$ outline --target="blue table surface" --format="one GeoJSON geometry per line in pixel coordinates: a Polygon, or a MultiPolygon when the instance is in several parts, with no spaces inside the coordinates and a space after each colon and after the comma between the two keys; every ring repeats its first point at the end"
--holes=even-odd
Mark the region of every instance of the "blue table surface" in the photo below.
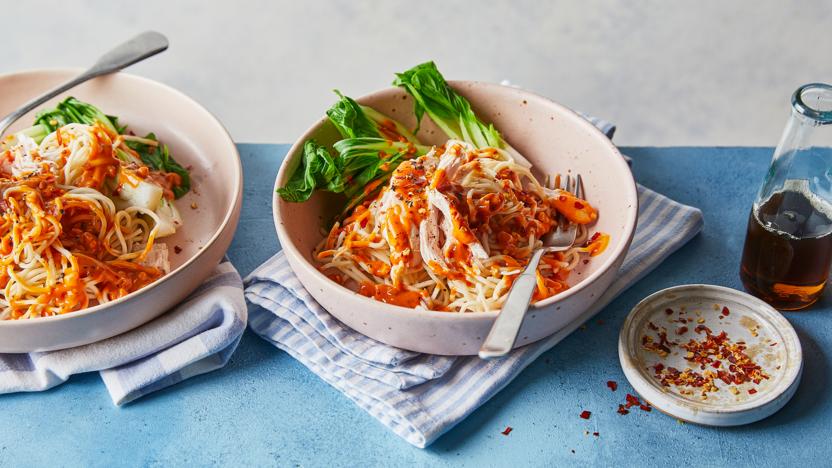
{"type": "MultiPolygon", "coordinates": [[[[77,376],[47,392],[0,396],[0,465],[196,465],[365,466],[432,465],[508,466],[565,464],[588,465],[707,465],[768,466],[828,463],[832,456],[832,398],[828,350],[832,350],[832,300],[828,294],[811,311],[786,314],[800,336],[805,358],[804,378],[794,398],[776,415],[748,426],[718,429],[685,424],[660,413],[635,411],[623,417],[615,412],[630,388],[618,364],[617,333],[627,313],[640,299],[656,290],[678,284],[701,282],[740,288],[737,272],[749,208],[772,154],[771,148],[643,147],[621,149],[633,158],[636,177],[643,184],[704,211],[705,227],[701,234],[579,330],[537,360],[499,394],[427,449],[417,449],[404,442],[288,355],[247,332],[229,364],[221,370],[189,380],[121,408],[114,407],[96,372],[77,376]],[[609,379],[619,382],[618,392],[612,392],[604,385],[609,379]],[[583,409],[593,412],[589,421],[578,417],[583,409]],[[500,433],[507,425],[514,428],[508,437],[500,433]]],[[[279,249],[271,218],[271,194],[274,177],[288,146],[240,144],[245,176],[243,213],[229,256],[244,275],[279,249]]]]}

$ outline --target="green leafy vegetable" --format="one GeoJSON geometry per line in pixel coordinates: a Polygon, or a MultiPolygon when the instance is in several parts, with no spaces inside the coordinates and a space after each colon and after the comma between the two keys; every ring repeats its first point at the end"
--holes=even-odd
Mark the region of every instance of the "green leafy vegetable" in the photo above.
{"type": "Polygon", "coordinates": [[[179,198],[185,195],[190,189],[190,181],[189,172],[183,167],[171,156],[167,145],[159,143],[154,133],[150,133],[141,139],[148,142],[132,140],[125,140],[126,145],[136,152],[139,156],[144,164],[155,170],[178,174],[181,180],[180,184],[172,188],[175,197],[179,198]]]}
{"type": "Polygon", "coordinates": [[[33,139],[38,144],[43,141],[43,139],[51,133],[47,126],[43,125],[36,125],[17,132],[33,139]]]}
{"type": "Polygon", "coordinates": [[[307,201],[315,189],[322,189],[337,193],[344,193],[349,199],[350,208],[379,189],[402,161],[426,153],[430,148],[419,144],[417,139],[402,125],[370,107],[363,106],[336,90],[339,100],[327,111],[327,115],[344,139],[333,145],[338,154],[334,159],[329,151],[312,140],[305,142],[303,158],[284,187],[279,188],[278,192],[283,199],[290,202],[307,201]]]}
{"type": "Polygon", "coordinates": [[[489,146],[500,147],[502,139],[498,131],[491,125],[486,125],[480,121],[471,108],[470,103],[451,89],[433,62],[427,62],[416,66],[402,73],[397,73],[393,85],[404,88],[414,99],[414,111],[419,122],[426,111],[430,117],[449,137],[469,142],[478,147],[485,147],[489,146]]]}
{"type": "Polygon", "coordinates": [[[478,118],[465,98],[456,93],[447,83],[432,60],[416,66],[402,73],[397,73],[393,84],[406,90],[414,98],[414,110],[417,120],[417,128],[414,132],[418,132],[418,124],[425,113],[451,138],[467,142],[479,148],[490,147],[502,148],[509,152],[514,159],[523,164],[530,166],[528,162],[502,138],[501,134],[491,124],[487,125],[478,118]]]}
{"type": "MultiPolygon", "coordinates": [[[[288,183],[277,191],[285,201],[298,202],[307,200],[317,188],[345,194],[349,199],[347,211],[380,189],[401,162],[427,153],[429,147],[421,145],[415,135],[419,127],[412,133],[399,123],[370,107],[362,105],[335,89],[339,99],[326,113],[343,139],[333,145],[338,154],[334,159],[327,149],[310,140],[305,143],[303,158],[295,167],[288,183]]],[[[504,149],[519,163],[530,166],[527,160],[509,145],[495,128],[482,122],[473,111],[469,102],[450,87],[433,62],[427,62],[397,75],[393,84],[403,88],[414,98],[414,112],[419,123],[425,113],[451,138],[467,142],[479,148],[494,147],[504,149]]]]}
{"type": "Polygon", "coordinates": [[[80,123],[88,125],[93,125],[99,123],[104,126],[113,134],[121,134],[126,130],[126,126],[119,126],[117,117],[106,115],[98,108],[90,104],[80,101],[73,97],[69,97],[57,104],[56,108],[39,112],[35,118],[35,125],[43,125],[50,133],[61,127],[71,123],[80,123]]]}
{"type": "Polygon", "coordinates": [[[340,168],[336,166],[335,161],[326,148],[318,144],[313,140],[307,140],[304,145],[302,163],[295,170],[287,184],[276,190],[285,201],[298,202],[307,201],[316,187],[324,187],[328,190],[335,192],[343,192],[343,185],[340,168]]]}
{"type": "Polygon", "coordinates": [[[367,116],[362,107],[353,99],[342,94],[337,90],[334,91],[340,98],[326,113],[330,120],[336,127],[343,138],[374,137],[381,138],[381,134],[378,129],[377,123],[372,120],[367,116]]]}
{"type": "Polygon", "coordinates": [[[378,191],[398,166],[403,161],[428,152],[429,147],[408,142],[394,142],[380,138],[351,138],[336,142],[334,146],[339,155],[344,174],[349,182],[346,186],[344,193],[350,200],[347,210],[356,205],[368,196],[378,191]]]}
{"type": "Polygon", "coordinates": [[[370,107],[358,104],[354,99],[343,95],[340,91],[334,90],[340,99],[326,113],[330,120],[336,127],[343,138],[360,138],[364,137],[385,138],[396,140],[404,139],[417,144],[419,140],[401,124],[370,107]]]}

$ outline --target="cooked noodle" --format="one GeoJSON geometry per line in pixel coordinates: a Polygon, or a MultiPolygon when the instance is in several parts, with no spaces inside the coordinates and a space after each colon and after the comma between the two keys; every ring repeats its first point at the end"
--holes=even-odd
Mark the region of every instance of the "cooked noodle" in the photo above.
{"type": "Polygon", "coordinates": [[[314,252],[322,271],[335,281],[382,301],[398,305],[444,311],[471,312],[498,310],[502,305],[515,278],[523,269],[535,249],[542,246],[541,237],[556,228],[558,212],[579,225],[579,235],[572,247],[564,252],[545,254],[537,271],[537,287],[533,300],[542,300],[568,288],[569,273],[587,256],[602,253],[609,236],[597,234],[588,239],[587,225],[597,219],[597,213],[588,203],[565,191],[548,189],[540,184],[526,167],[515,162],[505,151],[494,148],[477,149],[466,143],[453,140],[421,157],[403,162],[393,173],[390,181],[377,196],[356,207],[342,223],[336,223],[314,252]]]}
{"type": "Polygon", "coordinates": [[[0,146],[0,314],[0,320],[34,318],[68,313],[114,300],[145,286],[165,274],[169,268],[166,247],[156,242],[157,238],[173,233],[159,231],[166,222],[178,226],[181,222],[171,200],[162,198],[163,188],[152,183],[150,171],[124,142],[124,137],[113,134],[102,126],[72,123],[59,128],[47,136],[38,144],[22,132],[5,138],[0,146]],[[162,215],[161,206],[168,210],[162,215]]]}

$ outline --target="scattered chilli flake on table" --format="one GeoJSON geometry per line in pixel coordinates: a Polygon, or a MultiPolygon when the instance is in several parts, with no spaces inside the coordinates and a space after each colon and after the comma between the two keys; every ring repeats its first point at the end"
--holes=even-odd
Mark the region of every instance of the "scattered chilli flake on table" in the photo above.
{"type": "Polygon", "coordinates": [[[580,415],[581,418],[586,420],[590,419],[591,413],[592,412],[584,410],[580,415]]]}
{"type": "Polygon", "coordinates": [[[619,404],[617,412],[621,415],[629,414],[629,409],[632,407],[637,407],[643,411],[650,412],[653,408],[646,402],[642,402],[637,396],[627,393],[625,397],[626,403],[624,404],[619,404]]]}
{"type": "Polygon", "coordinates": [[[502,435],[507,436],[513,431],[513,428],[510,426],[506,426],[506,427],[501,433],[502,435]]]}
{"type": "Polygon", "coordinates": [[[617,390],[618,385],[616,381],[609,380],[606,384],[609,389],[614,392],[617,390]]]}

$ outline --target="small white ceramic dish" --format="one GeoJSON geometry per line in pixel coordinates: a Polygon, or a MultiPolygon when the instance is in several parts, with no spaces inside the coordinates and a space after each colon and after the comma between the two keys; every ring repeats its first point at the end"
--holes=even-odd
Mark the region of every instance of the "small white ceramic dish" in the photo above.
{"type": "MultiPolygon", "coordinates": [[[[783,315],[761,300],[742,292],[719,286],[695,284],[669,288],[653,294],[637,304],[623,324],[619,339],[619,357],[624,373],[635,390],[654,407],[665,413],[685,421],[712,426],[733,426],[751,423],[769,416],[783,407],[793,395],[799,384],[803,363],[800,342],[793,328],[783,315]],[[702,393],[700,388],[687,386],[663,385],[656,375],[656,364],[684,371],[687,367],[704,374],[700,366],[686,360],[686,351],[679,346],[691,339],[702,340],[705,336],[704,330],[696,331],[697,326],[707,327],[715,336],[724,331],[732,342],[744,342],[747,347],[745,353],[770,377],[758,383],[727,384],[718,378],[715,382],[718,391],[702,393]],[[643,336],[650,336],[655,341],[660,330],[666,330],[668,341],[678,343],[667,347],[671,350],[665,357],[644,347],[643,336]]],[[[719,368],[726,368],[730,363],[724,358],[719,368]]],[[[705,368],[714,372],[717,368],[710,365],[705,368]]]]}
{"type": "MultiPolygon", "coordinates": [[[[537,304],[530,309],[518,336],[517,347],[545,338],[570,323],[597,299],[612,282],[624,258],[635,230],[638,205],[636,187],[628,165],[610,140],[586,120],[570,110],[543,97],[515,88],[479,82],[457,81],[449,84],[469,101],[480,118],[495,125],[509,143],[532,163],[538,175],[558,173],[580,173],[583,177],[588,200],[599,210],[599,220],[591,229],[611,234],[610,244],[604,252],[572,273],[569,290],[537,304]]],[[[321,273],[312,259],[312,251],[322,238],[321,232],[346,203],[342,197],[326,193],[316,193],[308,202],[291,204],[274,195],[274,220],[280,241],[289,262],[302,284],[321,305],[346,325],[376,340],[405,349],[441,355],[472,355],[477,353],[496,316],[496,312],[463,314],[418,310],[386,304],[360,295],[334,282],[321,273]]],[[[390,88],[373,93],[357,100],[399,121],[409,128],[415,128],[412,99],[402,89],[390,88]]],[[[338,139],[338,132],[327,119],[323,118],[302,135],[290,150],[277,176],[276,188],[284,185],[301,156],[304,142],[312,137],[322,144],[331,144],[338,139]]],[[[444,134],[425,116],[418,137],[426,144],[443,144],[446,140],[444,134]]]]}
{"type": "MultiPolygon", "coordinates": [[[[154,283],[113,302],[66,315],[19,321],[0,321],[0,353],[15,353],[52,350],[82,345],[108,338],[132,329],[160,315],[182,300],[204,280],[227,250],[237,225],[242,197],[242,169],[236,146],[218,120],[196,102],[170,87],[148,79],[123,73],[93,79],[42,106],[48,107],[71,95],[95,105],[107,113],[115,115],[135,133],[142,134],[153,131],[183,166],[191,168],[192,191],[176,202],[185,222],[177,234],[161,240],[169,246],[172,271],[154,283]],[[179,247],[179,253],[174,253],[174,247],[179,247]]],[[[62,69],[22,72],[0,75],[0,115],[5,115],[30,99],[78,74],[82,70],[62,69]]],[[[10,132],[30,126],[33,121],[34,112],[15,123],[10,132]]]]}

